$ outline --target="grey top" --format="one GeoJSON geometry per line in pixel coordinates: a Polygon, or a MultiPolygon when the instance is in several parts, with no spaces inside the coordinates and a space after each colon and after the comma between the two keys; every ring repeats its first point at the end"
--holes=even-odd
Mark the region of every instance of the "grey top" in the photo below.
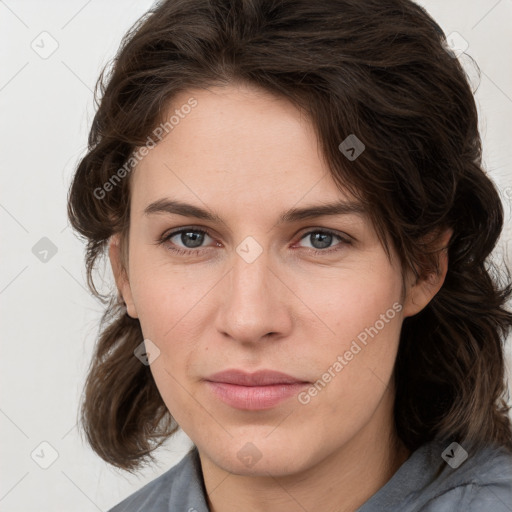
{"type": "MultiPolygon", "coordinates": [[[[452,512],[456,511],[471,512],[512,512],[512,456],[501,447],[488,447],[474,453],[464,451],[454,444],[441,443],[435,440],[423,445],[411,454],[387,483],[354,512],[452,512]]],[[[107,512],[209,512],[199,456],[195,445],[180,462],[159,477],[153,480],[112,508],[107,512]]]]}

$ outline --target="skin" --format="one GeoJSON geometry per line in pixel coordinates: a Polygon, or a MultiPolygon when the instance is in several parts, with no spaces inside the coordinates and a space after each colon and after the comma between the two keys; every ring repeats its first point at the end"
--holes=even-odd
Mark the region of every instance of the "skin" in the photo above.
{"type": "MultiPolygon", "coordinates": [[[[320,153],[312,125],[290,102],[249,86],[233,85],[185,92],[174,98],[172,112],[193,96],[199,104],[138,164],[130,179],[132,189],[128,261],[123,261],[119,236],[114,236],[109,250],[112,267],[129,315],[140,320],[143,333],[161,352],[150,367],[163,400],[176,421],[198,447],[210,510],[216,512],[249,511],[350,511],[360,506],[388,481],[409,454],[395,434],[392,415],[394,392],[392,377],[402,320],[422,310],[442,286],[447,266],[446,252],[441,253],[439,274],[420,281],[405,273],[405,288],[395,252],[389,261],[366,214],[353,213],[277,225],[278,218],[285,210],[353,198],[336,186],[320,153]],[[306,405],[293,397],[268,410],[249,411],[233,408],[215,397],[203,379],[228,368],[277,370],[314,383],[346,352],[357,335],[377,322],[396,303],[402,308],[306,405]],[[223,223],[166,213],[144,214],[146,206],[163,198],[179,199],[219,214],[223,223]],[[173,228],[197,227],[207,231],[198,254],[175,255],[169,247],[193,251],[192,239],[176,235],[159,245],[158,240],[173,228]],[[250,264],[235,250],[250,235],[263,252],[250,264]],[[261,458],[250,467],[236,455],[248,443],[261,458]],[[336,232],[324,250],[314,234],[320,228],[336,232]],[[351,241],[346,244],[336,233],[351,241]]],[[[440,247],[446,245],[451,232],[440,237],[440,247]]]]}

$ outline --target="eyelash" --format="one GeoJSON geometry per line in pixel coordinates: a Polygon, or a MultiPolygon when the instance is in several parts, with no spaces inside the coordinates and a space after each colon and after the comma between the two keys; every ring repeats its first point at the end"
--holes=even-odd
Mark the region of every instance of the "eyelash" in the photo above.
{"type": "MultiPolygon", "coordinates": [[[[200,233],[202,235],[206,235],[213,239],[214,238],[207,230],[191,227],[187,228],[183,228],[164,234],[158,242],[158,245],[164,245],[165,243],[167,249],[178,255],[183,255],[194,256],[206,249],[210,249],[208,247],[204,247],[197,249],[186,249],[174,247],[168,243],[173,236],[186,232],[200,233]]],[[[334,231],[322,228],[317,228],[304,233],[299,240],[299,241],[314,233],[320,233],[326,235],[332,235],[340,239],[341,243],[336,246],[322,250],[311,248],[304,248],[314,255],[324,255],[339,251],[345,245],[351,245],[352,241],[348,237],[344,237],[334,231]]]]}

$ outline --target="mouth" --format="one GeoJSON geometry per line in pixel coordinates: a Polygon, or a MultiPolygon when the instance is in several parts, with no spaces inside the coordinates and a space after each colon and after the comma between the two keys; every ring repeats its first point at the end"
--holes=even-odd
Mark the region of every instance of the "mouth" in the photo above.
{"type": "Polygon", "coordinates": [[[214,396],[234,408],[246,410],[261,410],[273,408],[280,403],[296,395],[305,387],[311,384],[311,382],[299,379],[283,373],[270,370],[263,370],[253,373],[247,373],[243,371],[234,369],[217,373],[205,379],[206,384],[214,396]]]}

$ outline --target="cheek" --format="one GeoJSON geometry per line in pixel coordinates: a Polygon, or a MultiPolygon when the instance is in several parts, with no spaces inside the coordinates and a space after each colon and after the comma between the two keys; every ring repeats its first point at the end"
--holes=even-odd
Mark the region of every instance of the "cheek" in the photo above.
{"type": "Polygon", "coordinates": [[[401,293],[401,275],[384,260],[377,260],[378,264],[363,261],[358,268],[345,269],[330,276],[318,278],[312,276],[305,280],[297,280],[297,295],[304,298],[309,311],[306,315],[306,308],[303,319],[310,318],[302,326],[307,330],[316,330],[316,339],[323,340],[327,347],[335,340],[335,348],[340,349],[347,345],[361,333],[363,340],[366,330],[374,327],[377,321],[377,329],[385,337],[396,337],[400,327],[399,313],[402,308],[400,303],[401,293]]]}
{"type": "Polygon", "coordinates": [[[188,376],[197,358],[198,334],[193,330],[199,327],[196,317],[200,314],[201,304],[200,300],[204,293],[199,285],[184,284],[188,280],[160,268],[153,267],[134,281],[132,288],[143,336],[156,344],[160,351],[158,358],[151,363],[150,367],[155,383],[166,406],[175,420],[182,426],[198,420],[200,416],[193,406],[190,393],[194,393],[189,384],[188,376]]]}
{"type": "Polygon", "coordinates": [[[182,266],[172,266],[168,263],[154,263],[139,265],[136,256],[132,264],[133,273],[130,277],[133,297],[143,332],[145,337],[158,339],[163,341],[170,339],[175,332],[182,330],[199,314],[203,300],[214,283],[214,279],[205,272],[200,273],[182,266]]]}
{"type": "Polygon", "coordinates": [[[313,364],[319,380],[316,386],[319,399],[314,398],[316,392],[312,389],[312,402],[324,403],[331,414],[335,415],[349,405],[354,417],[358,417],[357,410],[364,416],[364,408],[379,400],[389,383],[395,362],[402,322],[401,285],[400,275],[384,264],[377,269],[352,274],[344,279],[332,280],[321,289],[313,285],[307,304],[317,314],[313,322],[303,324],[305,330],[303,355],[313,364]],[[316,340],[314,346],[307,342],[312,339],[316,340]]]}

